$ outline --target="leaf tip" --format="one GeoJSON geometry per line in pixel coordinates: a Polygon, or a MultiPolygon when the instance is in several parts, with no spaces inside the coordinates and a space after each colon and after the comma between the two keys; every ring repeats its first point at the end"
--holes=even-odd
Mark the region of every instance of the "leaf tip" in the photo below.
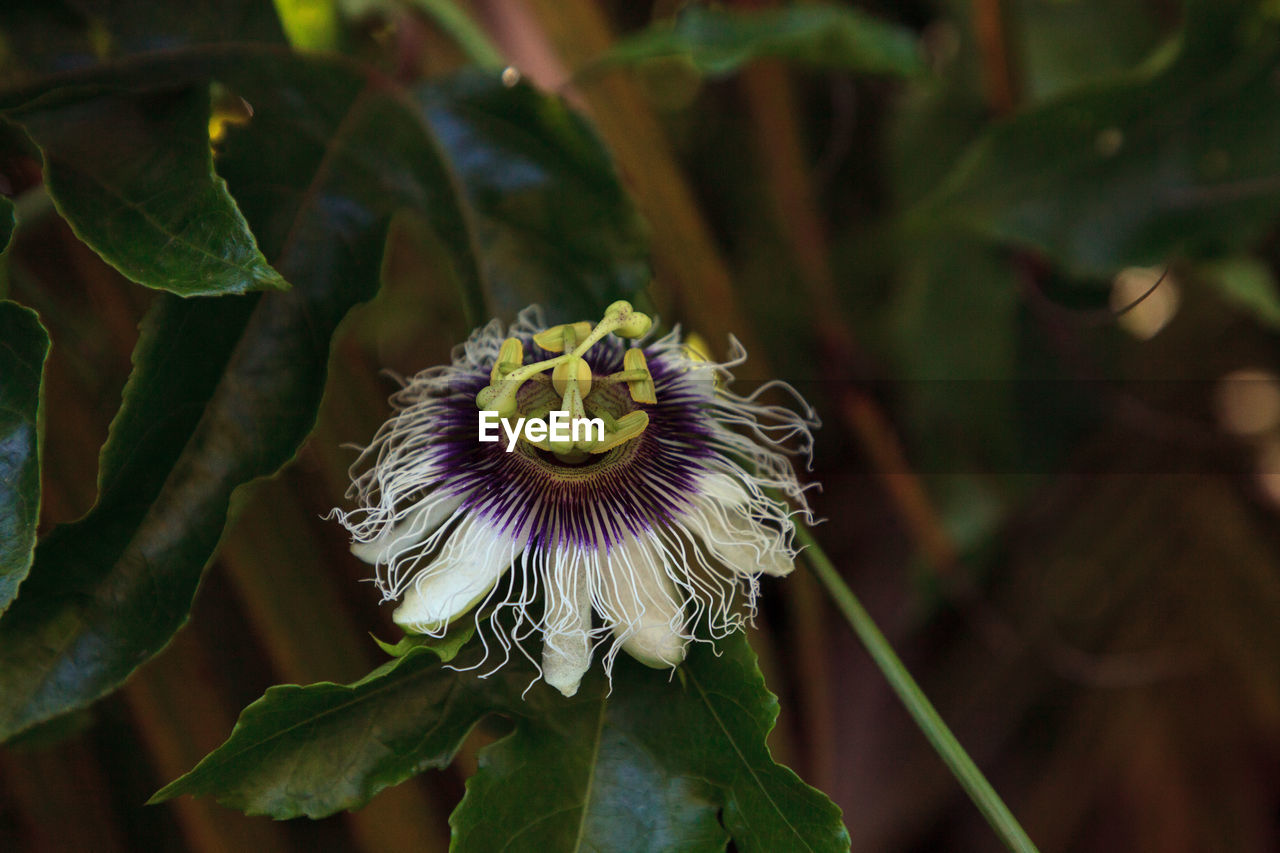
{"type": "Polygon", "coordinates": [[[181,784],[186,777],[182,776],[163,787],[151,796],[145,803],[146,806],[158,805],[162,804],[184,793],[182,789],[181,784]]]}
{"type": "Polygon", "coordinates": [[[271,267],[267,267],[266,270],[254,276],[254,286],[250,289],[259,290],[271,290],[284,292],[292,289],[292,284],[271,267]]]}

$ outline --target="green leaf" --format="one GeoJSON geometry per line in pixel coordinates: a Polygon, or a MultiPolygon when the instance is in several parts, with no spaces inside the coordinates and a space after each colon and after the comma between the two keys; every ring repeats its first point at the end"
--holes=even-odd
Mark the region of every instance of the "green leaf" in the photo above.
{"type": "MultiPolygon", "coordinates": [[[[13,601],[31,565],[41,499],[40,448],[40,414],[43,367],[49,348],[49,339],[35,312],[8,301],[0,301],[0,614],[13,601]]],[[[0,247],[7,242],[12,222],[12,206],[6,202],[9,226],[0,237],[0,247]]]]}
{"type": "Polygon", "coordinates": [[[275,0],[274,5],[279,15],[281,24],[290,44],[299,50],[318,51],[338,51],[342,45],[343,35],[337,0],[275,0]]]}
{"type": "Polygon", "coordinates": [[[646,738],[647,719],[628,713],[646,689],[682,705],[682,685],[669,683],[668,673],[645,670],[624,655],[616,667],[613,696],[598,667],[587,676],[576,695],[568,700],[539,681],[525,696],[525,703],[509,709],[517,718],[515,732],[481,752],[479,771],[468,781],[466,796],[451,817],[456,853],[496,850],[514,843],[523,849],[546,851],[620,850],[641,851],[724,851],[728,835],[716,817],[720,807],[716,789],[702,778],[672,771],[670,763],[686,745],[656,732],[646,738]]]}
{"type": "Polygon", "coordinates": [[[6,251],[13,234],[16,223],[15,205],[12,200],[6,197],[0,196],[0,253],[6,251]]]}
{"type": "Polygon", "coordinates": [[[167,91],[130,92],[115,91],[69,97],[41,98],[7,113],[24,127],[43,154],[45,183],[56,206],[79,237],[121,273],[140,284],[186,296],[245,292],[264,289],[286,289],[288,285],[263,257],[245,220],[214,169],[208,131],[210,107],[208,84],[167,91]]]}
{"type": "Polygon", "coordinates": [[[1044,251],[1077,276],[1108,277],[1123,266],[1160,264],[1175,252],[1212,256],[1249,243],[1276,219],[1280,166],[1280,105],[1275,96],[1274,70],[1280,59],[1280,26],[1253,16],[1253,3],[1191,0],[1180,52],[1162,71],[1147,69],[1119,81],[1086,88],[1028,111],[995,128],[975,144],[937,195],[909,215],[918,223],[951,224],[1044,251]]]}
{"type": "Polygon", "coordinates": [[[1019,45],[1018,84],[1028,101],[1035,101],[1078,86],[1081,82],[1099,80],[1132,68],[1143,61],[1160,39],[1162,16],[1142,0],[1073,0],[1069,2],[1035,4],[1033,13],[1015,12],[1019,45]]]}
{"type": "Polygon", "coordinates": [[[387,643],[373,636],[374,641],[385,653],[393,657],[402,657],[417,648],[426,648],[433,652],[441,661],[448,663],[454,659],[475,634],[475,623],[469,619],[459,621],[451,625],[443,637],[436,637],[420,634],[407,634],[394,644],[387,643]]]}
{"type": "MultiPolygon", "coordinates": [[[[411,650],[355,684],[273,688],[245,711],[228,741],[187,774],[157,793],[156,802],[186,793],[207,795],[252,814],[317,817],[363,805],[377,790],[449,761],[470,728],[492,711],[515,719],[513,733],[482,751],[480,766],[452,820],[455,851],[490,851],[518,842],[519,848],[549,851],[610,850],[723,850],[730,835],[740,851],[848,850],[849,839],[835,805],[771,759],[764,741],[777,716],[777,701],[766,689],[745,637],[739,634],[720,642],[721,655],[698,644],[676,675],[644,668],[623,654],[616,663],[612,691],[598,665],[587,675],[577,695],[569,700],[536,678],[537,673],[518,656],[487,679],[476,675],[486,667],[456,673],[442,667],[426,650],[411,650]]],[[[484,649],[473,647],[459,658],[463,668],[479,665],[484,649]]]]}
{"type": "Polygon", "coordinates": [[[1273,329],[1280,329],[1280,294],[1275,277],[1269,265],[1260,259],[1248,256],[1237,256],[1203,264],[1196,271],[1227,301],[1245,310],[1261,323],[1273,329]]]}
{"type": "Polygon", "coordinates": [[[479,772],[468,782],[466,797],[451,818],[457,851],[492,851],[517,838],[530,849],[554,851],[605,850],[723,850],[725,828],[740,851],[847,851],[850,842],[836,806],[770,757],[765,741],[777,718],[777,700],[766,689],[745,636],[739,633],[719,642],[720,657],[706,645],[696,645],[676,676],[642,667],[625,655],[618,656],[611,695],[595,671],[574,699],[556,701],[553,692],[540,683],[528,695],[535,714],[521,719],[512,735],[482,752],[479,772]],[[716,808],[723,811],[723,829],[713,821],[716,808]],[[539,691],[545,705],[539,708],[534,694],[539,691]]]}
{"type": "Polygon", "coordinates": [[[636,681],[625,701],[611,702],[616,725],[634,733],[636,741],[659,757],[667,773],[706,780],[718,789],[716,800],[723,807],[723,821],[739,851],[810,850],[848,850],[850,841],[839,810],[825,795],[804,783],[793,771],[773,761],[765,741],[778,719],[778,701],[767,689],[744,633],[737,633],[717,643],[719,657],[705,644],[696,645],[682,670],[687,683],[672,682],[665,691],[660,687],[668,673],[646,669],[626,661],[636,681]]]}
{"type": "Polygon", "coordinates": [[[376,293],[387,226],[398,209],[412,208],[429,220],[454,259],[454,274],[473,291],[479,288],[464,217],[450,175],[416,107],[399,89],[378,74],[336,59],[305,58],[267,49],[218,49],[148,66],[145,73],[167,80],[215,75],[259,108],[249,126],[232,129],[219,165],[267,254],[295,286],[290,291],[214,299],[162,298],[144,325],[124,403],[102,453],[99,502],[85,519],[57,530],[40,547],[23,595],[0,622],[0,739],[90,702],[118,686],[137,666],[161,649],[185,620],[200,574],[214,552],[236,487],[283,466],[312,427],[325,380],[330,339],[348,309],[376,293]]]}
{"type": "Polygon", "coordinates": [[[499,73],[470,70],[424,84],[417,93],[434,130],[451,157],[475,214],[480,254],[499,315],[510,316],[528,304],[538,302],[564,315],[550,318],[569,321],[596,316],[612,301],[631,297],[649,282],[646,230],[633,203],[621,185],[609,154],[588,121],[556,97],[544,94],[524,82],[505,86],[499,73]]]}
{"type": "Polygon", "coordinates": [[[636,35],[620,41],[583,71],[588,74],[605,67],[635,64],[658,58],[682,58],[707,75],[730,74],[754,59],[775,57],[818,67],[907,76],[923,73],[924,63],[915,35],[905,28],[882,21],[856,9],[841,6],[817,4],[795,4],[776,9],[745,11],[729,11],[696,6],[687,6],[673,22],[661,22],[636,35]]]}
{"type": "Polygon", "coordinates": [[[257,42],[283,44],[285,40],[272,0],[203,0],[199,3],[158,3],[153,0],[6,0],[0,6],[0,34],[5,50],[0,52],[0,71],[17,72],[21,75],[82,68],[110,59],[151,50],[174,50],[202,43],[257,42]]]}
{"type": "MultiPolygon", "coordinates": [[[[204,44],[235,42],[241,44],[253,42],[282,45],[286,42],[275,3],[270,0],[202,0],[199,4],[157,3],[152,0],[62,0],[66,5],[80,9],[92,27],[99,26],[110,40],[111,56],[116,57],[156,50],[174,50],[204,44]]],[[[24,0],[40,5],[48,0],[24,0]]]]}
{"type": "Polygon", "coordinates": [[[430,651],[422,647],[393,660],[351,685],[321,683],[305,686],[287,685],[274,687],[244,710],[229,739],[188,773],[159,791],[150,802],[161,802],[182,794],[213,795],[222,803],[251,815],[267,815],[279,819],[306,816],[316,818],[364,805],[374,794],[430,767],[445,767],[475,724],[489,711],[489,699],[484,692],[470,689],[471,679],[445,669],[430,651]]]}

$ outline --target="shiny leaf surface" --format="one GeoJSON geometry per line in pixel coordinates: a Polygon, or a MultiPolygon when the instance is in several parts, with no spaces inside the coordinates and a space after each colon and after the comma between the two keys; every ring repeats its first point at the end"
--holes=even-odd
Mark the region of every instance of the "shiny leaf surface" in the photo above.
{"type": "MultiPolygon", "coordinates": [[[[41,498],[39,413],[44,362],[49,350],[49,338],[34,312],[9,301],[0,301],[0,614],[12,603],[31,565],[41,498]]],[[[12,224],[12,208],[8,210],[7,218],[12,224]]],[[[0,245],[8,242],[4,233],[0,245]]]]}
{"type": "Polygon", "coordinates": [[[128,278],[146,286],[188,296],[288,288],[287,283],[268,264],[222,179],[215,174],[208,136],[209,91],[207,83],[170,91],[127,92],[115,91],[78,98],[42,98],[7,113],[22,124],[43,153],[45,182],[56,206],[81,239],[128,278]]]}
{"type": "Polygon", "coordinates": [[[9,198],[0,196],[0,254],[6,250],[12,237],[16,222],[16,213],[14,203],[9,198]]]}
{"type": "Polygon", "coordinates": [[[697,709],[678,682],[668,682],[668,673],[647,670],[621,655],[614,673],[613,695],[597,666],[584,681],[576,696],[567,699],[540,682],[508,710],[517,719],[514,733],[482,751],[479,770],[468,782],[466,797],[451,817],[456,851],[488,851],[512,842],[531,849],[554,851],[621,850],[654,853],[666,851],[723,851],[728,837],[717,818],[720,797],[712,785],[675,767],[686,744],[670,738],[643,714],[650,709],[645,695],[656,690],[658,704],[673,704],[687,712],[697,709]]]}
{"type": "Polygon", "coordinates": [[[599,314],[613,300],[632,297],[649,282],[645,226],[619,181],[612,160],[590,124],[558,98],[540,92],[523,82],[508,87],[497,73],[470,70],[424,84],[417,92],[431,123],[457,171],[476,216],[476,237],[498,314],[509,317],[528,304],[541,302],[566,321],[599,314]]]}
{"type": "Polygon", "coordinates": [[[364,805],[376,792],[426,769],[447,765],[472,727],[488,712],[490,698],[485,692],[469,688],[469,680],[443,668],[435,655],[424,646],[391,660],[354,684],[284,685],[270,688],[263,697],[246,708],[227,742],[201,761],[197,767],[156,794],[153,803],[184,794],[213,795],[222,803],[254,815],[267,815],[280,819],[300,816],[319,817],[364,805]]]}
{"type": "MultiPolygon", "coordinates": [[[[492,710],[514,719],[515,731],[483,751],[480,766],[452,820],[455,850],[488,851],[510,843],[545,851],[613,850],[721,850],[730,836],[740,851],[846,850],[849,842],[836,806],[771,759],[764,741],[777,716],[777,701],[766,689],[745,638],[740,634],[721,642],[721,657],[699,644],[676,676],[644,668],[623,655],[617,662],[611,693],[598,664],[571,700],[540,682],[529,685],[536,673],[517,659],[489,678],[443,669],[426,650],[412,650],[354,684],[274,688],[245,712],[230,739],[188,774],[160,791],[157,800],[188,793],[210,795],[253,814],[316,816],[362,805],[376,790],[448,761],[470,728],[492,710]]],[[[460,658],[463,668],[476,664],[480,650],[472,648],[460,658]]]]}
{"type": "Polygon", "coordinates": [[[478,290],[466,227],[446,166],[413,104],[387,80],[342,61],[302,58],[268,49],[215,50],[147,70],[170,79],[214,75],[258,106],[254,122],[232,130],[219,165],[267,254],[295,286],[288,292],[216,299],[162,299],[145,325],[125,399],[102,454],[100,501],[84,520],[55,531],[39,548],[26,593],[0,623],[0,738],[86,704],[117,686],[141,663],[161,649],[184,620],[201,573],[219,540],[233,491],[244,482],[271,473],[288,461],[312,426],[324,384],[330,337],[348,309],[376,292],[386,228],[396,210],[413,207],[429,220],[454,259],[454,275],[478,290]]]}
{"type": "Polygon", "coordinates": [[[1108,277],[1124,266],[1161,264],[1174,252],[1211,256],[1250,243],[1275,219],[1280,175],[1280,102],[1276,100],[1274,70],[1280,58],[1280,26],[1256,13],[1241,18],[1253,4],[1193,0],[1188,6],[1183,42],[1177,57],[1161,71],[1144,70],[1126,79],[1081,89],[1016,116],[978,141],[934,198],[914,214],[936,224],[940,221],[1043,251],[1077,275],[1108,277]]]}

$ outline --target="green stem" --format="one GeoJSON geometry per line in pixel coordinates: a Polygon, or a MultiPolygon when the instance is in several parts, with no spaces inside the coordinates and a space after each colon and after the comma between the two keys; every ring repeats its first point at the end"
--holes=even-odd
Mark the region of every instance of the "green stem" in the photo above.
{"type": "Polygon", "coordinates": [[[484,69],[493,70],[504,68],[507,63],[484,31],[452,0],[412,0],[413,4],[426,14],[458,45],[470,62],[484,69]]]}
{"type": "Polygon", "coordinates": [[[1010,850],[1019,853],[1037,853],[1037,849],[1013,815],[955,737],[902,663],[872,619],[808,530],[802,525],[797,525],[797,539],[806,546],[803,554],[813,571],[824,585],[858,637],[927,739],[978,808],[997,835],[1010,850]]]}

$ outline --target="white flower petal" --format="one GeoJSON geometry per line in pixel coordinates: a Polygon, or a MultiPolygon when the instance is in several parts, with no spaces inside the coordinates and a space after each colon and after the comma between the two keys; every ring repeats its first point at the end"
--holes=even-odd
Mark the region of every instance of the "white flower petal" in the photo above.
{"type": "Polygon", "coordinates": [[[485,598],[522,550],[513,537],[502,533],[483,523],[469,520],[452,533],[439,555],[410,582],[401,604],[393,613],[394,622],[407,631],[417,633],[438,633],[450,621],[468,611],[485,598]]]}
{"type": "Polygon", "coordinates": [[[656,668],[674,667],[684,660],[687,650],[688,634],[682,601],[674,583],[656,557],[656,548],[648,546],[633,537],[629,537],[614,547],[602,592],[606,596],[605,619],[625,651],[645,665],[656,668]]]}
{"type": "MultiPolygon", "coordinates": [[[[348,494],[360,507],[336,516],[358,540],[351,551],[374,566],[375,581],[385,601],[399,599],[394,621],[409,631],[442,636],[450,621],[478,606],[508,611],[516,619],[485,621],[505,655],[528,638],[542,638],[542,677],[567,696],[576,694],[600,643],[607,672],[621,649],[653,668],[674,667],[684,660],[696,624],[716,640],[741,627],[755,613],[759,574],[787,575],[795,559],[793,515],[809,518],[805,487],[798,482],[788,455],[811,456],[815,413],[786,385],[769,384],[745,398],[730,391],[731,369],[746,359],[735,339],[725,363],[690,358],[677,331],[642,345],[648,364],[661,366],[654,389],[665,419],[654,417],[646,450],[594,459],[601,471],[562,470],[544,454],[535,459],[490,452],[454,426],[476,417],[474,395],[458,391],[488,377],[507,336],[525,340],[547,329],[541,311],[528,308],[508,330],[494,320],[453,350],[452,363],[418,372],[390,399],[395,412],[359,455],[348,494]],[[791,392],[801,410],[761,402],[770,386],[791,392]],[[441,494],[445,484],[463,493],[468,507],[441,494]]],[[[610,335],[600,341],[603,362],[627,364],[626,344],[610,335]]]]}
{"type": "Polygon", "coordinates": [[[702,512],[694,514],[690,519],[689,528],[696,533],[709,553],[728,568],[741,573],[763,573],[776,576],[785,576],[794,569],[793,555],[779,531],[744,516],[742,510],[709,508],[702,512]]]}
{"type": "Polygon", "coordinates": [[[698,490],[702,493],[724,506],[734,508],[746,505],[750,498],[746,489],[739,480],[726,474],[714,472],[708,472],[698,483],[698,490]]]}
{"type": "Polygon", "coordinates": [[[572,548],[558,548],[552,558],[553,562],[545,585],[544,638],[542,665],[544,680],[567,697],[575,695],[582,679],[590,665],[591,604],[588,574],[592,567],[589,560],[596,555],[572,548]]]}
{"type": "Polygon", "coordinates": [[[433,494],[415,504],[401,521],[390,527],[374,539],[367,542],[353,542],[350,548],[353,555],[365,562],[373,565],[390,563],[393,557],[416,546],[433,533],[461,505],[461,497],[443,497],[433,494]]]}

